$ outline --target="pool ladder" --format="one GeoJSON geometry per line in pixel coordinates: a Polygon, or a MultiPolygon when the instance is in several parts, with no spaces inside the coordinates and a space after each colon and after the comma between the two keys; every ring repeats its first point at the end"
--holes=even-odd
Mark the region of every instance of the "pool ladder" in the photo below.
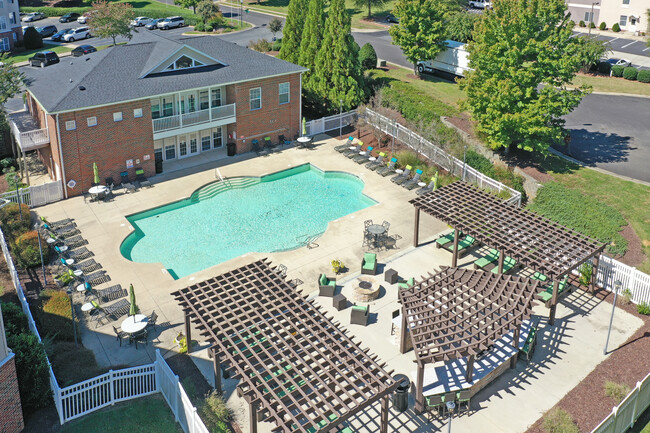
{"type": "Polygon", "coordinates": [[[230,182],[227,177],[223,177],[221,173],[220,172],[219,168],[216,168],[215,171],[215,177],[217,178],[225,185],[231,187],[230,182]]]}

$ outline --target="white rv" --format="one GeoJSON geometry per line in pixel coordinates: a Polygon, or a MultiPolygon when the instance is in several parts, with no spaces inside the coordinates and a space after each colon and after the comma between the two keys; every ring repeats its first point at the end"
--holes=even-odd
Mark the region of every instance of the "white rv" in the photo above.
{"type": "Polygon", "coordinates": [[[463,77],[465,76],[465,72],[470,70],[469,63],[468,53],[465,49],[465,44],[458,41],[446,40],[447,49],[438,54],[435,59],[431,60],[417,62],[417,69],[420,74],[426,72],[441,71],[463,77]]]}

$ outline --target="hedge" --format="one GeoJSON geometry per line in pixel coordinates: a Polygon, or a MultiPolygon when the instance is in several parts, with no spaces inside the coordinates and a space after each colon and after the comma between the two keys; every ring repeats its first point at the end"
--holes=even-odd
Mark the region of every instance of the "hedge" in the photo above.
{"type": "Polygon", "coordinates": [[[359,62],[364,70],[376,69],[377,65],[377,56],[376,52],[374,48],[370,43],[366,43],[360,50],[358,56],[359,62]]]}
{"type": "Polygon", "coordinates": [[[41,249],[45,263],[49,263],[50,248],[48,243],[43,239],[40,243],[40,250],[39,245],[38,234],[36,230],[32,230],[24,233],[15,239],[13,251],[19,265],[23,268],[31,268],[41,266],[41,249]]]}
{"type": "Polygon", "coordinates": [[[601,22],[599,28],[601,30],[606,30],[607,28],[607,26],[605,22],[601,22]]]}
{"type": "Polygon", "coordinates": [[[28,414],[40,408],[48,406],[52,401],[52,394],[49,381],[49,369],[43,345],[38,340],[35,334],[27,333],[22,333],[17,335],[9,335],[7,339],[7,344],[15,354],[15,361],[22,407],[24,412],[28,414]]]}
{"type": "Polygon", "coordinates": [[[27,318],[21,307],[12,303],[0,303],[1,307],[4,326],[7,335],[16,335],[29,332],[27,318]]]}
{"type": "Polygon", "coordinates": [[[599,62],[598,65],[598,72],[609,75],[611,70],[612,66],[610,63],[606,62],[599,62]]]}
{"type": "Polygon", "coordinates": [[[640,82],[646,83],[650,83],[650,70],[640,70],[638,71],[637,80],[640,82]]]}
{"type": "Polygon", "coordinates": [[[636,68],[632,67],[625,67],[623,73],[623,78],[634,81],[637,80],[638,71],[636,68]]]}
{"type": "Polygon", "coordinates": [[[620,30],[620,25],[617,23],[615,23],[612,27],[612,31],[615,32],[620,32],[621,28],[620,30]]]}
{"type": "Polygon", "coordinates": [[[74,341],[74,331],[72,325],[72,317],[70,301],[69,297],[66,292],[52,289],[46,289],[39,294],[42,300],[41,308],[37,310],[36,318],[38,322],[38,328],[42,336],[47,336],[59,341],[74,341]]]}
{"type": "Polygon", "coordinates": [[[624,67],[619,65],[614,65],[613,67],[612,65],[611,72],[612,76],[617,77],[623,77],[624,67]]]}

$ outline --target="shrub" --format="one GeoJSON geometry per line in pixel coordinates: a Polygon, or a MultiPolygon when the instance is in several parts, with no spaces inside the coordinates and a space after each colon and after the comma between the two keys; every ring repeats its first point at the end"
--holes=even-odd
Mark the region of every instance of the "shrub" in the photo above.
{"type": "Polygon", "coordinates": [[[586,27],[586,25],[584,21],[580,20],[579,23],[579,27],[586,27]]]}
{"type": "Polygon", "coordinates": [[[275,40],[272,46],[272,50],[275,51],[280,51],[280,50],[282,46],[282,39],[280,38],[275,40]]]}
{"type": "Polygon", "coordinates": [[[405,150],[394,153],[396,154],[393,156],[397,158],[397,165],[403,168],[410,164],[413,172],[417,169],[423,169],[427,167],[426,163],[418,158],[418,155],[414,152],[409,150],[405,150]]]}
{"type": "Polygon", "coordinates": [[[11,157],[8,157],[1,160],[0,161],[0,165],[2,168],[4,174],[4,170],[9,168],[10,167],[15,167],[15,163],[16,163],[15,159],[11,157]]]}
{"type": "Polygon", "coordinates": [[[42,335],[50,337],[57,341],[74,341],[74,331],[72,327],[72,317],[70,301],[69,297],[66,292],[52,289],[46,289],[40,293],[42,303],[41,308],[37,310],[38,328],[42,335]]]}
{"type": "Polygon", "coordinates": [[[21,204],[19,208],[18,203],[11,203],[0,209],[0,224],[4,233],[10,240],[14,239],[30,229],[31,223],[29,208],[26,204],[21,204]],[[20,216],[22,210],[22,221],[20,216]]]}
{"type": "Polygon", "coordinates": [[[49,359],[60,386],[65,387],[91,378],[107,372],[109,368],[117,369],[120,368],[116,366],[110,367],[100,367],[97,363],[94,353],[90,350],[82,346],[76,347],[74,343],[65,341],[61,341],[54,343],[51,347],[47,349],[49,359]],[[81,364],[84,368],[78,368],[81,364]]]}
{"type": "Polygon", "coordinates": [[[467,164],[475,169],[480,172],[490,177],[494,177],[494,166],[492,162],[486,157],[472,149],[468,149],[465,155],[465,160],[467,164]]]}
{"type": "Polygon", "coordinates": [[[623,77],[624,67],[619,65],[614,65],[613,67],[612,65],[611,72],[612,76],[617,77],[623,77]]]}
{"type": "Polygon", "coordinates": [[[225,21],[222,14],[220,13],[214,17],[207,22],[206,27],[209,26],[213,29],[215,30],[220,27],[224,27],[225,21]]]}
{"type": "Polygon", "coordinates": [[[374,48],[370,43],[366,43],[360,50],[358,55],[359,57],[359,62],[364,70],[375,69],[377,66],[377,55],[374,48]]]}
{"type": "Polygon", "coordinates": [[[198,22],[194,27],[194,30],[199,32],[203,32],[205,30],[205,26],[202,22],[198,22]]]}
{"type": "Polygon", "coordinates": [[[593,29],[594,28],[596,28],[595,24],[593,23],[595,22],[590,22],[589,27],[593,29]]]}
{"type": "Polygon", "coordinates": [[[30,413],[39,408],[45,407],[51,403],[52,397],[49,380],[49,370],[43,345],[39,341],[35,334],[28,333],[8,336],[7,341],[8,346],[12,349],[15,354],[15,361],[22,407],[26,413],[30,413]]]}
{"type": "Polygon", "coordinates": [[[606,62],[599,62],[598,65],[598,72],[609,75],[612,67],[610,63],[606,62]]]}
{"type": "Polygon", "coordinates": [[[32,27],[27,27],[24,33],[23,38],[23,42],[26,49],[29,50],[38,49],[43,47],[43,43],[41,35],[36,31],[36,28],[32,27]]]}
{"type": "Polygon", "coordinates": [[[547,413],[543,421],[543,427],[546,432],[551,433],[579,433],[579,429],[573,420],[570,414],[564,410],[558,408],[547,413]]]}
{"type": "Polygon", "coordinates": [[[607,28],[607,26],[605,22],[601,22],[599,26],[599,29],[602,30],[606,30],[607,28]]]}
{"type": "Polygon", "coordinates": [[[249,43],[248,47],[251,49],[264,53],[270,51],[272,47],[271,43],[268,40],[264,39],[260,39],[256,41],[249,41],[249,43]]]}
{"type": "Polygon", "coordinates": [[[646,83],[650,83],[650,70],[639,70],[637,76],[638,81],[641,82],[646,83]]]}
{"type": "MultiPolygon", "coordinates": [[[[23,268],[33,268],[41,265],[41,259],[39,245],[38,234],[36,230],[32,230],[24,233],[16,238],[14,245],[14,252],[19,265],[23,268]]],[[[43,239],[41,242],[41,247],[44,260],[47,264],[50,252],[49,245],[43,239]]]]}
{"type": "Polygon", "coordinates": [[[620,27],[618,23],[615,23],[612,27],[612,31],[615,32],[620,32],[620,27]]]}
{"type": "Polygon", "coordinates": [[[4,326],[7,335],[16,335],[29,332],[27,318],[21,307],[12,303],[0,303],[1,307],[4,326]]]}
{"type": "Polygon", "coordinates": [[[232,418],[232,413],[220,395],[215,391],[213,391],[206,396],[203,404],[200,408],[200,417],[204,422],[208,430],[229,433],[230,431],[227,427],[227,422],[232,418]]]}
{"type": "Polygon", "coordinates": [[[210,32],[214,31],[213,25],[212,27],[210,24],[206,24],[208,25],[205,25],[204,31],[206,32],[210,32]]]}
{"type": "Polygon", "coordinates": [[[593,271],[593,264],[588,262],[585,262],[579,269],[580,274],[579,279],[579,283],[584,286],[586,287],[590,285],[592,277],[593,271]]]}
{"type": "Polygon", "coordinates": [[[644,302],[642,302],[637,305],[637,312],[640,314],[646,315],[650,315],[650,303],[644,302]]]}
{"type": "Polygon", "coordinates": [[[604,385],[605,395],[612,398],[616,402],[613,404],[617,405],[630,393],[631,389],[628,385],[622,383],[618,383],[611,381],[606,381],[604,385]]]}
{"type": "Polygon", "coordinates": [[[638,71],[636,68],[632,67],[625,67],[623,73],[623,77],[627,80],[631,80],[633,81],[637,79],[638,71]]]}
{"type": "Polygon", "coordinates": [[[621,302],[624,305],[629,305],[632,301],[632,293],[630,289],[628,288],[627,288],[623,290],[621,294],[622,295],[621,302]]]}

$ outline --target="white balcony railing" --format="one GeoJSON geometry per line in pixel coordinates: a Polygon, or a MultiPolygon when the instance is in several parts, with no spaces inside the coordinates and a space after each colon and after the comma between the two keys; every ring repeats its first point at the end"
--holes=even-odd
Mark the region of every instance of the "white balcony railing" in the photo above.
{"type": "Polygon", "coordinates": [[[47,128],[41,129],[18,133],[18,140],[22,151],[24,152],[32,150],[43,147],[50,142],[49,136],[49,132],[47,128]]]}
{"type": "Polygon", "coordinates": [[[235,121],[236,114],[235,103],[226,105],[184,114],[164,117],[152,120],[154,133],[164,131],[181,128],[198,124],[211,122],[231,118],[235,121]]]}

